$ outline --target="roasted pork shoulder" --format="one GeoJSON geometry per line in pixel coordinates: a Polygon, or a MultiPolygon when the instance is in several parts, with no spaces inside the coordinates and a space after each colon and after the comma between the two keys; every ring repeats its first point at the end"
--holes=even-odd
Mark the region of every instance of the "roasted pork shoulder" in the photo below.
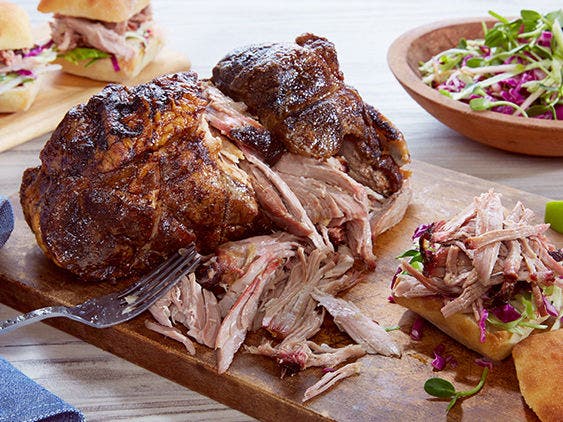
{"type": "Polygon", "coordinates": [[[69,111],[41,152],[41,167],[26,170],[21,187],[21,201],[26,219],[45,254],[57,264],[85,279],[115,279],[144,272],[178,249],[195,240],[201,250],[210,251],[225,241],[242,237],[255,230],[259,210],[249,178],[236,164],[242,156],[239,150],[223,138],[212,135],[204,115],[208,103],[194,73],[187,72],[160,77],[147,84],[129,88],[119,85],[109,85],[86,104],[80,105],[69,111]]]}

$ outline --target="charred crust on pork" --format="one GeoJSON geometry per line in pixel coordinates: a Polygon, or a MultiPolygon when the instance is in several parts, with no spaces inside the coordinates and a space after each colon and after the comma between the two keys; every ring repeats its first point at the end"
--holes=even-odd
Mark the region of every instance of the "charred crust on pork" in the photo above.
{"type": "Polygon", "coordinates": [[[203,115],[207,103],[194,73],[188,72],[160,77],[146,84],[131,88],[118,85],[109,85],[87,103],[71,109],[54,132],[41,153],[41,167],[25,171],[21,187],[21,201],[25,217],[45,254],[60,266],[85,279],[115,279],[144,272],[178,249],[195,240],[202,251],[209,251],[227,240],[240,238],[254,231],[258,208],[250,181],[240,178],[240,170],[220,159],[221,140],[210,134],[203,115]]]}
{"type": "Polygon", "coordinates": [[[355,89],[346,85],[338,61],[334,45],[326,39],[312,34],[305,34],[298,37],[295,43],[276,43],[252,45],[235,50],[226,56],[214,67],[212,81],[222,91],[237,101],[245,102],[251,113],[257,116],[262,124],[293,153],[320,158],[342,154],[349,161],[350,175],[386,197],[401,189],[403,177],[400,167],[410,161],[404,137],[394,125],[372,106],[366,104],[355,89]]]}

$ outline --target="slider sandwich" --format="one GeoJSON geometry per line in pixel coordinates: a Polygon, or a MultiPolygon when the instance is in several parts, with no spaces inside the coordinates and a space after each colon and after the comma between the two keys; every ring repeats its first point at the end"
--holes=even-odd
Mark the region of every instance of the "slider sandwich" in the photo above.
{"type": "Polygon", "coordinates": [[[61,64],[65,72],[97,80],[117,82],[124,82],[138,75],[146,65],[152,61],[162,47],[163,41],[160,33],[154,24],[149,0],[41,0],[38,7],[39,12],[54,13],[54,21],[50,22],[53,42],[58,53],[57,63],[61,64]]]}
{"type": "Polygon", "coordinates": [[[548,224],[534,224],[534,213],[519,202],[511,211],[503,207],[500,194],[491,191],[478,197],[467,207],[451,219],[420,226],[413,237],[416,242],[413,248],[402,255],[401,267],[392,287],[395,301],[417,313],[466,346],[494,360],[499,360],[509,356],[514,346],[532,333],[559,329],[563,312],[563,249],[557,249],[547,237],[548,224]]]}
{"type": "Polygon", "coordinates": [[[53,50],[50,43],[43,45],[34,45],[28,15],[21,7],[4,1],[0,1],[0,113],[8,113],[28,110],[35,99],[40,87],[41,75],[46,72],[58,69],[61,67],[50,63],[56,58],[56,54],[53,50]]]}

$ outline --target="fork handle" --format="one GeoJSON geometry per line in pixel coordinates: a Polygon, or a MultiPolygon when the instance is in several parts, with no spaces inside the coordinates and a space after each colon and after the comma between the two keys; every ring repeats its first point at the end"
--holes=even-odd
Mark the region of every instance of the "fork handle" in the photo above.
{"type": "Polygon", "coordinates": [[[68,317],[68,308],[61,306],[53,306],[38,309],[19,316],[13,319],[10,319],[0,322],[0,335],[14,330],[23,326],[49,318],[56,317],[68,317]]]}

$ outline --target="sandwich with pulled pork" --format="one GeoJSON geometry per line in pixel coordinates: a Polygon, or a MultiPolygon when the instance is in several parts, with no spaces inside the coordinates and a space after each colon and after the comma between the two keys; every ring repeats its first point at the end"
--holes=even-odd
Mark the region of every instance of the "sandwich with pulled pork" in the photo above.
{"type": "Polygon", "coordinates": [[[163,45],[163,40],[160,32],[154,24],[149,0],[125,0],[121,1],[105,0],[78,0],[70,2],[62,0],[41,0],[38,6],[38,10],[45,13],[54,13],[54,20],[50,23],[52,38],[58,53],[57,63],[61,64],[65,72],[98,80],[114,82],[124,82],[138,75],[155,57],[163,45]]]}
{"type": "Polygon", "coordinates": [[[51,47],[51,42],[44,45],[35,45],[27,13],[20,7],[11,3],[0,1],[0,113],[8,113],[28,110],[34,101],[39,90],[41,81],[41,75],[46,72],[60,68],[50,63],[56,58],[56,54],[51,47]]]}
{"type": "Polygon", "coordinates": [[[559,329],[562,314],[563,262],[563,249],[557,249],[546,236],[550,224],[534,224],[534,214],[519,201],[511,211],[503,207],[500,194],[491,191],[475,198],[471,204],[451,219],[418,227],[413,237],[414,247],[399,258],[403,261],[392,286],[395,301],[415,312],[464,345],[494,360],[499,360],[508,356],[515,345],[536,330],[540,332],[559,329]]]}

